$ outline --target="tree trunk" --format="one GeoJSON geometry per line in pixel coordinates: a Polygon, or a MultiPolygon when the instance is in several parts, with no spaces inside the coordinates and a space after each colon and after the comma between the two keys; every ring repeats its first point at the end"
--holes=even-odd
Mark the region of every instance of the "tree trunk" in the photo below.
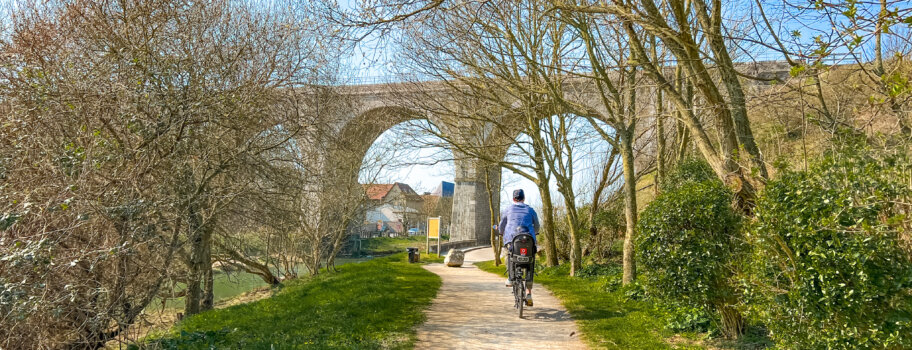
{"type": "Polygon", "coordinates": [[[202,262],[204,259],[204,237],[202,225],[203,220],[199,211],[196,203],[192,203],[188,208],[188,224],[190,251],[189,261],[187,263],[189,273],[187,277],[187,293],[185,297],[185,316],[195,315],[201,311],[201,302],[203,298],[203,291],[201,287],[204,276],[204,272],[202,268],[202,262]]]}
{"type": "Polygon", "coordinates": [[[725,338],[736,339],[743,335],[745,328],[743,317],[739,311],[731,304],[726,304],[717,307],[721,317],[721,330],[725,338]]]}
{"type": "Polygon", "coordinates": [[[624,178],[624,194],[626,225],[625,239],[623,249],[623,274],[622,283],[625,285],[629,284],[636,279],[635,251],[634,242],[636,231],[637,215],[636,184],[633,149],[632,144],[633,132],[627,130],[618,132],[621,145],[622,162],[624,178]]]}
{"type": "MultiPolygon", "coordinates": [[[[665,90],[678,109],[684,113],[683,121],[689,130],[693,141],[705,159],[713,169],[718,178],[731,188],[736,195],[736,200],[733,206],[738,210],[748,214],[751,212],[755,203],[756,193],[751,176],[743,172],[736,161],[739,151],[738,139],[731,113],[722,96],[717,89],[712,78],[699,59],[687,60],[686,68],[692,82],[702,93],[715,118],[719,139],[720,149],[716,150],[706,131],[683,97],[668,81],[655,65],[647,64],[641,66],[648,75],[661,87],[665,90]]],[[[631,47],[637,57],[648,57],[642,44],[637,37],[637,32],[630,23],[626,23],[625,28],[631,40],[631,47]]],[[[697,49],[686,47],[672,48],[678,57],[699,57],[698,52],[691,52],[697,49]]],[[[685,35],[682,40],[692,40],[685,35]]],[[[678,18],[684,18],[682,13],[678,18]]]]}
{"type": "Polygon", "coordinates": [[[308,266],[310,275],[314,276],[318,275],[322,264],[322,250],[319,246],[323,243],[319,240],[316,240],[312,249],[312,254],[310,266],[308,266]]]}
{"type": "Polygon", "coordinates": [[[573,202],[572,196],[569,197],[564,193],[565,205],[568,206],[566,217],[570,239],[570,276],[575,276],[577,271],[582,267],[582,251],[578,233],[575,231],[578,226],[578,218],[576,217],[575,210],[570,209],[570,206],[576,205],[573,202]]]}
{"type": "Polygon", "coordinates": [[[717,0],[713,1],[713,8],[711,13],[704,0],[697,0],[693,2],[699,23],[703,27],[708,39],[709,45],[715,56],[715,63],[720,73],[722,82],[729,96],[729,100],[726,107],[726,114],[730,115],[732,125],[731,129],[735,132],[736,139],[748,154],[751,167],[765,179],[768,175],[763,157],[755,141],[747,115],[746,102],[744,92],[731,58],[726,47],[721,27],[721,3],[717,0]]]}
{"type": "Polygon", "coordinates": [[[661,90],[657,90],[657,109],[655,118],[656,148],[656,162],[657,166],[655,184],[656,195],[660,193],[662,184],[665,180],[666,174],[665,152],[666,147],[664,127],[664,109],[662,106],[663,103],[661,90]]]}
{"type": "MultiPolygon", "coordinates": [[[[543,244],[545,248],[546,262],[547,266],[558,266],[558,252],[557,248],[554,222],[553,207],[549,184],[550,180],[545,171],[542,146],[544,142],[533,142],[533,161],[535,164],[535,171],[537,179],[536,184],[539,190],[542,201],[542,225],[545,241],[543,244]]],[[[540,138],[540,134],[535,134],[541,132],[535,127],[533,133],[533,141],[535,136],[540,138]]]]}
{"type": "Polygon", "coordinates": [[[559,264],[555,233],[553,208],[553,204],[548,184],[539,182],[537,185],[541,194],[542,204],[542,230],[544,234],[545,242],[539,243],[545,246],[546,264],[548,266],[556,266],[559,264]]]}
{"type": "Polygon", "coordinates": [[[258,275],[267,283],[273,286],[278,285],[280,282],[279,278],[272,273],[267,264],[263,264],[244,256],[240,253],[221,244],[215,242],[216,246],[233,261],[232,264],[235,265],[241,264],[240,267],[249,273],[258,275]]]}
{"type": "Polygon", "coordinates": [[[327,260],[326,266],[327,266],[328,271],[337,272],[339,271],[336,269],[335,262],[336,254],[332,254],[327,260]]]}
{"type": "MultiPolygon", "coordinates": [[[[496,165],[485,166],[485,185],[488,196],[488,203],[491,220],[490,233],[490,240],[494,254],[494,258],[495,266],[500,266],[502,263],[500,255],[503,244],[502,239],[503,232],[499,236],[494,229],[499,223],[499,211],[495,209],[493,186],[494,179],[492,177],[496,176],[498,185],[500,183],[501,167],[496,165]]],[[[499,202],[497,206],[499,207],[499,202]]]]}
{"type": "Polygon", "coordinates": [[[204,285],[200,311],[212,310],[214,306],[214,285],[212,263],[212,245],[213,223],[209,222],[203,228],[203,255],[200,261],[200,267],[203,272],[203,283],[204,285]]]}
{"type": "MultiPolygon", "coordinates": [[[[664,181],[666,172],[665,161],[665,152],[666,144],[664,128],[664,108],[663,93],[662,89],[657,87],[655,90],[656,94],[655,107],[655,126],[656,148],[656,174],[654,182],[655,193],[658,195],[661,191],[661,186],[664,181]]],[[[650,35],[652,50],[652,54],[654,62],[660,62],[658,57],[656,39],[654,35],[650,35]]],[[[664,71],[664,67],[659,65],[660,70],[664,71]]]]}
{"type": "Polygon", "coordinates": [[[676,120],[678,127],[677,133],[679,141],[675,163],[680,163],[685,159],[689,145],[690,133],[686,126],[682,121],[686,114],[694,115],[696,113],[694,109],[693,97],[694,93],[692,84],[683,75],[683,68],[679,65],[676,69],[676,76],[678,80],[679,91],[683,94],[682,98],[684,102],[683,106],[679,106],[676,110],[677,117],[676,120]]]}

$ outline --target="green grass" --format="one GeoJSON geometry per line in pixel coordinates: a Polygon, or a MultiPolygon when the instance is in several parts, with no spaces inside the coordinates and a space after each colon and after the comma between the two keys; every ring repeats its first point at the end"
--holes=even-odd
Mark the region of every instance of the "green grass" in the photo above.
{"type": "Polygon", "coordinates": [[[184,320],[167,333],[145,343],[143,347],[154,348],[207,349],[326,349],[332,348],[361,349],[409,349],[415,341],[415,327],[424,320],[423,311],[435,296],[441,284],[439,277],[415,264],[407,264],[403,253],[362,263],[342,265],[337,273],[323,273],[314,278],[291,281],[272,297],[254,302],[202,313],[184,320]]]}
{"type": "MultiPolygon", "coordinates": [[[[398,238],[381,237],[365,239],[361,239],[361,255],[379,255],[400,253],[405,251],[409,247],[418,247],[423,256],[428,242],[426,236],[411,236],[398,238]]],[[[432,244],[436,244],[436,240],[431,240],[432,244]]]]}
{"type": "MultiPolygon", "coordinates": [[[[213,295],[216,303],[233,298],[244,293],[260,288],[269,286],[260,276],[243,271],[237,271],[229,274],[220,270],[216,269],[213,278],[213,295]]],[[[185,304],[183,296],[178,298],[169,298],[164,304],[164,308],[169,309],[183,309],[185,304]]],[[[349,263],[366,261],[366,259],[346,258],[336,258],[336,266],[344,265],[349,263]]],[[[155,311],[162,309],[162,304],[160,300],[156,300],[149,306],[148,310],[155,311]]],[[[299,268],[299,273],[303,275],[307,274],[307,269],[302,264],[299,268]]],[[[182,284],[179,288],[183,288],[182,284]]]]}
{"type": "MultiPolygon", "coordinates": [[[[648,302],[628,299],[621,287],[613,291],[606,287],[607,281],[606,277],[570,277],[560,268],[545,269],[536,275],[535,282],[546,286],[554,294],[577,322],[583,337],[590,347],[601,349],[649,349],[700,348],[683,344],[671,344],[665,340],[675,335],[671,332],[664,330],[664,322],[661,315],[648,302]]],[[[482,270],[502,275],[505,270],[504,266],[495,267],[492,261],[476,263],[482,270]]]]}

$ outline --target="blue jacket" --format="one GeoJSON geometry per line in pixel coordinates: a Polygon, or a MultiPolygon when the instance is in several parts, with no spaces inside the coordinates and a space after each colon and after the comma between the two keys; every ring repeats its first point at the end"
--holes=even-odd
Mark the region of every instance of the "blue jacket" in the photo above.
{"type": "Polygon", "coordinates": [[[504,235],[504,244],[512,242],[512,240],[517,234],[517,227],[522,227],[521,231],[527,231],[535,238],[539,225],[539,221],[536,213],[533,208],[523,203],[514,203],[502,213],[502,217],[498,229],[500,234],[504,235]]]}

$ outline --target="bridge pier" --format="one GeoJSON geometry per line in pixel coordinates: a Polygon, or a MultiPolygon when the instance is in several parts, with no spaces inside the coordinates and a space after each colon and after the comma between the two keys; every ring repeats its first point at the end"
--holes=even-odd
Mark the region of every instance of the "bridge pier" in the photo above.
{"type": "Polygon", "coordinates": [[[453,203],[452,220],[450,227],[450,241],[463,241],[474,240],[478,245],[490,244],[490,237],[492,218],[499,219],[500,190],[501,186],[501,173],[499,165],[486,167],[483,162],[475,159],[456,159],[455,164],[455,187],[453,203]],[[487,186],[484,168],[488,168],[487,186]],[[492,194],[489,198],[488,186],[490,186],[492,194]],[[493,216],[489,202],[493,203],[493,216]]]}

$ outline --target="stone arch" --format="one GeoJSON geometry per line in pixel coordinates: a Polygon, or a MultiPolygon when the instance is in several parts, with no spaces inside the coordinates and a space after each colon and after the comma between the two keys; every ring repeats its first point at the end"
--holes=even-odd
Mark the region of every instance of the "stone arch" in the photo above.
{"type": "MultiPolygon", "coordinates": [[[[350,94],[358,108],[340,123],[335,136],[342,152],[356,154],[357,164],[349,168],[359,168],[368,149],[383,132],[398,124],[411,120],[427,120],[439,127],[452,129],[440,131],[462,138],[467,136],[480,141],[486,155],[485,159],[464,155],[454,148],[450,148],[454,156],[454,180],[456,187],[453,204],[452,223],[450,232],[452,241],[473,241],[477,244],[490,244],[490,225],[499,218],[502,183],[502,168],[497,162],[503,159],[524,128],[525,118],[520,118],[522,111],[510,109],[503,111],[503,118],[497,121],[498,125],[477,125],[470,121],[453,120],[408,108],[408,99],[401,104],[397,103],[397,94],[370,85],[361,92],[350,94]]],[[[583,93],[579,100],[593,102],[583,93]]],[[[353,181],[357,181],[357,173],[348,174],[353,181]]],[[[541,117],[550,117],[550,113],[541,117]]]]}
{"type": "MultiPolygon", "coordinates": [[[[454,242],[459,241],[468,244],[488,244],[490,240],[490,224],[492,220],[492,211],[489,205],[489,196],[480,160],[471,158],[458,156],[454,150],[450,148],[454,153],[454,179],[455,187],[450,229],[450,240],[454,242]]],[[[341,166],[342,169],[360,170],[364,158],[369,149],[382,133],[401,123],[416,120],[427,120],[438,127],[445,128],[447,123],[437,123],[434,116],[429,116],[408,108],[394,105],[376,105],[353,114],[338,129],[334,148],[328,151],[326,164],[335,167],[340,166],[334,159],[344,159],[354,163],[341,166]]],[[[495,214],[499,210],[500,176],[499,172],[492,190],[495,214]]],[[[353,181],[358,181],[358,171],[352,171],[346,175],[353,181]]]]}
{"type": "Polygon", "coordinates": [[[344,147],[346,151],[355,152],[363,155],[383,132],[401,123],[413,120],[427,120],[428,118],[410,109],[396,106],[381,106],[365,110],[355,115],[340,128],[338,135],[338,140],[344,147]]]}

